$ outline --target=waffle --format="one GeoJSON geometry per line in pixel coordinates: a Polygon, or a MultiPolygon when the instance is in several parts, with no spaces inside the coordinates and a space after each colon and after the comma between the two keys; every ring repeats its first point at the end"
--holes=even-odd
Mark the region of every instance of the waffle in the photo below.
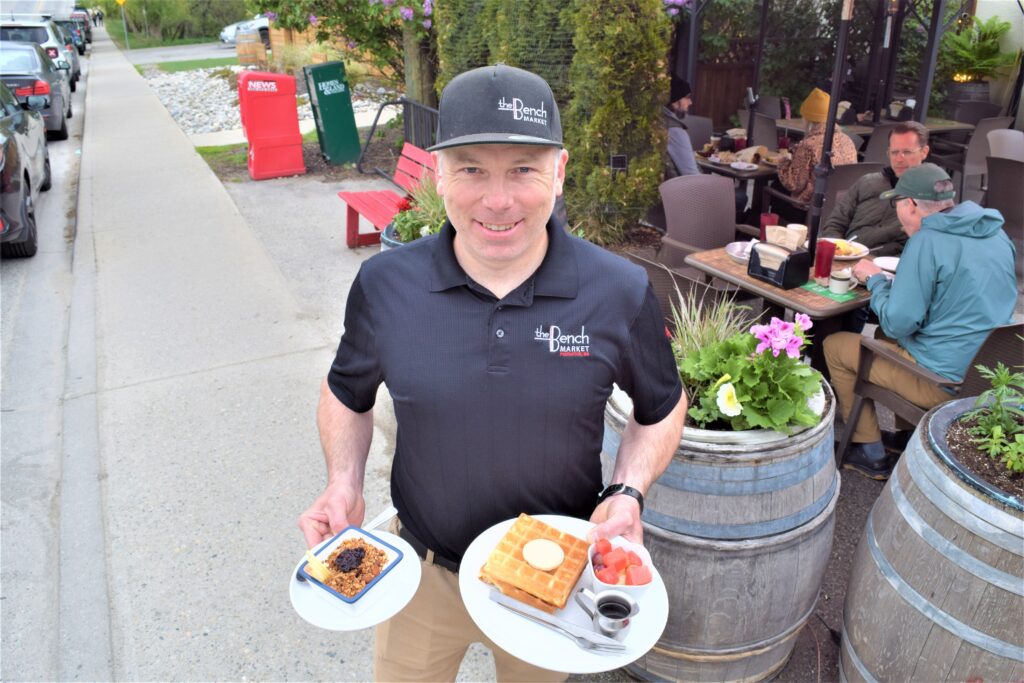
{"type": "Polygon", "coordinates": [[[480,579],[498,588],[503,594],[550,613],[565,607],[569,596],[586,565],[588,545],[585,541],[554,528],[526,514],[521,514],[512,526],[500,540],[481,569],[480,579]],[[526,543],[537,538],[546,538],[559,544],[566,556],[560,567],[548,572],[538,570],[528,564],[523,558],[522,549],[526,543]]]}

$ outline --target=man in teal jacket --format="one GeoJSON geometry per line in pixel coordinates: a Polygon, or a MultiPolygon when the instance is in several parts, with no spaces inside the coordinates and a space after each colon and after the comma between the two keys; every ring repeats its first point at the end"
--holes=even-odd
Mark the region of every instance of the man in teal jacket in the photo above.
{"type": "MultiPolygon", "coordinates": [[[[885,335],[895,341],[899,354],[950,380],[960,380],[990,330],[1010,321],[1016,299],[1015,248],[1002,228],[1003,220],[998,211],[985,209],[970,201],[955,206],[953,185],[945,170],[928,163],[906,170],[893,189],[882,193],[879,199],[892,202],[908,239],[893,280],[888,279],[872,261],[861,260],[852,272],[871,292],[870,304],[885,335]]],[[[887,455],[871,401],[865,402],[844,466],[876,479],[887,479],[899,455],[887,455]]],[[[853,401],[853,388],[859,360],[859,335],[839,332],[825,339],[824,350],[832,381],[844,417],[848,417],[853,401]]],[[[872,366],[870,381],[894,391],[918,406],[928,408],[952,398],[947,392],[880,358],[872,366]]]]}

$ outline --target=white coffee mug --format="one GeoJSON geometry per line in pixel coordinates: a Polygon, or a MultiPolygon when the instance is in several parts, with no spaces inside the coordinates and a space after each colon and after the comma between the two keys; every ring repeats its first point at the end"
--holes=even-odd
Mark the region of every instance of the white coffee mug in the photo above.
{"type": "Polygon", "coordinates": [[[851,287],[851,275],[849,270],[837,271],[832,273],[829,282],[829,289],[832,293],[839,294],[843,294],[849,291],[851,287]]]}

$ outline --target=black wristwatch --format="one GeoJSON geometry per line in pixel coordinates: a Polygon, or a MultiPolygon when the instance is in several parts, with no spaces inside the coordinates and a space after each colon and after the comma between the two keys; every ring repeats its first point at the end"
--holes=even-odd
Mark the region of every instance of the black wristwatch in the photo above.
{"type": "Polygon", "coordinates": [[[640,491],[627,485],[620,483],[616,483],[608,486],[599,494],[598,499],[599,504],[609,497],[615,495],[623,494],[632,497],[639,503],[640,511],[642,513],[644,509],[644,498],[640,491]]]}

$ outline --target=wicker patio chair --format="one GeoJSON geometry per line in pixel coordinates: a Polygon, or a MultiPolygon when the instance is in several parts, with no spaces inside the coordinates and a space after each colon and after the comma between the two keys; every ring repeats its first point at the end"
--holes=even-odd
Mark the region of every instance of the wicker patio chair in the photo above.
{"type": "Polygon", "coordinates": [[[1004,229],[1016,248],[1016,270],[1019,288],[1024,286],[1024,190],[1024,162],[1005,158],[990,156],[987,160],[989,169],[988,184],[984,206],[1000,211],[1004,219],[1004,229]]]}
{"type": "Polygon", "coordinates": [[[878,163],[884,165],[888,165],[888,144],[891,131],[895,128],[895,124],[883,124],[875,127],[863,152],[863,162],[872,163],[878,163]]]}
{"type": "Polygon", "coordinates": [[[999,157],[1024,162],[1024,131],[1009,129],[989,130],[988,137],[991,157],[999,157]]]}
{"type": "MultiPolygon", "coordinates": [[[[881,172],[884,164],[862,162],[862,163],[842,165],[834,167],[832,173],[826,180],[826,185],[821,214],[821,221],[826,220],[834,208],[837,197],[844,193],[861,177],[869,173],[881,172]]],[[[780,201],[790,204],[807,213],[805,221],[809,222],[810,203],[800,202],[793,198],[785,188],[769,186],[765,188],[762,205],[768,207],[773,201],[780,201]]]]}
{"type": "Polygon", "coordinates": [[[994,117],[980,120],[966,145],[935,140],[932,144],[929,160],[945,168],[951,175],[958,172],[960,176],[959,183],[958,200],[963,201],[967,177],[982,176],[981,189],[985,187],[984,176],[988,174],[986,159],[990,154],[988,135],[990,131],[1008,128],[1014,120],[1010,117],[994,117]]]}
{"type": "Polygon", "coordinates": [[[871,400],[887,407],[903,420],[916,425],[927,411],[892,391],[872,383],[867,379],[876,356],[897,365],[920,378],[951,391],[950,398],[978,395],[987,388],[987,382],[975,368],[979,364],[994,368],[997,362],[1010,366],[1019,365],[1021,355],[1021,343],[1017,336],[1024,334],[1024,323],[1013,323],[992,329],[971,361],[963,379],[959,382],[953,382],[901,356],[889,343],[865,337],[861,339],[860,355],[853,404],[836,451],[837,466],[841,466],[845,457],[865,400],[871,400]]]}

